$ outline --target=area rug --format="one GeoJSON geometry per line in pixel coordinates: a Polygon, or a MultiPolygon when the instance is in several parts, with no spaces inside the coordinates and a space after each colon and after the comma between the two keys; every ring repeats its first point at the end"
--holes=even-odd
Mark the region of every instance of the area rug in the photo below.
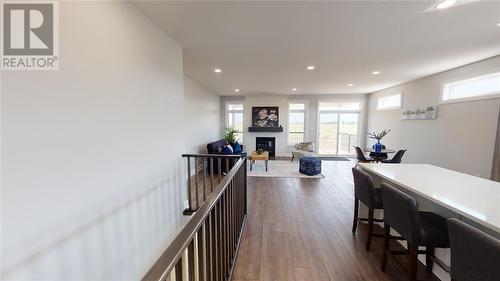
{"type": "Polygon", "coordinates": [[[248,162],[248,171],[247,176],[252,177],[268,177],[291,178],[307,178],[320,179],[324,178],[324,174],[319,174],[314,176],[310,176],[299,173],[299,161],[293,161],[295,162],[280,160],[270,160],[268,166],[268,172],[265,171],[264,161],[256,161],[253,166],[253,170],[250,172],[250,162],[248,162]]]}
{"type": "Polygon", "coordinates": [[[351,161],[348,158],[344,157],[320,157],[321,160],[330,161],[351,161]]]}

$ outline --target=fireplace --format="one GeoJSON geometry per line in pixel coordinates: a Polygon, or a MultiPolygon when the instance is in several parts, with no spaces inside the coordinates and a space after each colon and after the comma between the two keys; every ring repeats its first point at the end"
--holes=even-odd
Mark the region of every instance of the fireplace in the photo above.
{"type": "Polygon", "coordinates": [[[261,148],[265,151],[268,151],[270,157],[274,157],[275,155],[275,137],[256,137],[256,150],[260,148],[261,148]]]}

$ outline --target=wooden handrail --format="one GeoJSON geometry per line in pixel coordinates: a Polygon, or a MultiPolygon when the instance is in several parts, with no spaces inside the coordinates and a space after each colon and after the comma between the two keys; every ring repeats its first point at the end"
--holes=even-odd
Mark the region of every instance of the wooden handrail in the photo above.
{"type": "MultiPolygon", "coordinates": [[[[212,239],[222,239],[216,243],[220,247],[224,246],[227,250],[231,244],[233,253],[226,253],[226,260],[221,256],[225,266],[233,268],[246,214],[246,158],[239,159],[233,167],[195,213],[192,218],[176,237],[170,245],[163,253],[142,279],[144,281],[164,281],[173,270],[177,271],[180,263],[180,272],[182,272],[182,257],[186,249],[191,248],[202,227],[204,231],[208,231],[204,225],[209,217],[212,216],[212,212],[217,211],[217,217],[212,219],[216,220],[216,227],[221,227],[216,234],[211,233],[206,235],[212,239]],[[223,227],[230,227],[229,231],[238,229],[238,233],[234,232],[221,234],[223,227]],[[235,222],[240,225],[230,226],[223,226],[221,220],[227,223],[235,222]],[[241,219],[236,219],[235,215],[235,211],[242,211],[241,219]],[[238,195],[242,201],[234,200],[235,192],[244,192],[238,195]],[[239,236],[233,238],[233,242],[228,240],[236,234],[239,236]],[[229,194],[227,194],[228,188],[232,188],[229,194]],[[230,258],[233,262],[232,266],[229,260],[230,258]],[[220,199],[224,196],[224,202],[220,199]],[[234,239],[238,242],[234,245],[234,239]],[[234,187],[242,190],[234,189],[234,187]]],[[[208,250],[206,249],[200,254],[200,246],[198,243],[198,260],[201,256],[204,262],[212,266],[219,266],[220,267],[212,270],[218,270],[223,267],[220,265],[221,259],[217,265],[210,257],[210,264],[202,255],[208,250]]],[[[208,247],[207,242],[203,237],[198,237],[198,241],[202,240],[204,247],[208,247]]],[[[224,271],[225,280],[232,273],[224,271]]],[[[222,250],[210,248],[210,252],[222,250]]],[[[213,268],[205,268],[205,273],[213,268]]],[[[196,257],[190,257],[193,263],[196,257]]],[[[224,253],[217,252],[217,254],[224,255],[224,253]]]]}

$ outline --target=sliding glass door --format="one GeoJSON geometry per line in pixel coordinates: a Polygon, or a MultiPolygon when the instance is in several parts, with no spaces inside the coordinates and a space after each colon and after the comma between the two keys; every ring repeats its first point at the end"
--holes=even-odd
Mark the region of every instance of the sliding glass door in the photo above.
{"type": "Polygon", "coordinates": [[[319,118],[319,155],[337,155],[338,149],[338,122],[339,118],[338,113],[320,113],[319,118]]]}
{"type": "Polygon", "coordinates": [[[359,119],[361,107],[361,102],[357,101],[356,102],[350,101],[348,102],[320,102],[318,108],[318,153],[323,156],[350,156],[355,155],[354,145],[355,147],[357,145],[359,126],[359,119]]]}

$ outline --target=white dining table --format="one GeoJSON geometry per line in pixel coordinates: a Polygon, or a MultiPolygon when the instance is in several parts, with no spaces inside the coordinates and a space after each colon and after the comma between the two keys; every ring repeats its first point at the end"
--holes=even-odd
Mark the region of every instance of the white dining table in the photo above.
{"type": "MultiPolygon", "coordinates": [[[[421,201],[426,201],[428,207],[429,203],[448,210],[456,217],[465,221],[469,221],[473,222],[474,226],[478,227],[492,235],[500,239],[500,183],[432,165],[426,164],[389,164],[367,163],[359,163],[358,166],[362,169],[378,178],[383,182],[390,184],[403,191],[418,195],[421,201]]],[[[417,198],[417,202],[421,203],[417,198]]]]}

